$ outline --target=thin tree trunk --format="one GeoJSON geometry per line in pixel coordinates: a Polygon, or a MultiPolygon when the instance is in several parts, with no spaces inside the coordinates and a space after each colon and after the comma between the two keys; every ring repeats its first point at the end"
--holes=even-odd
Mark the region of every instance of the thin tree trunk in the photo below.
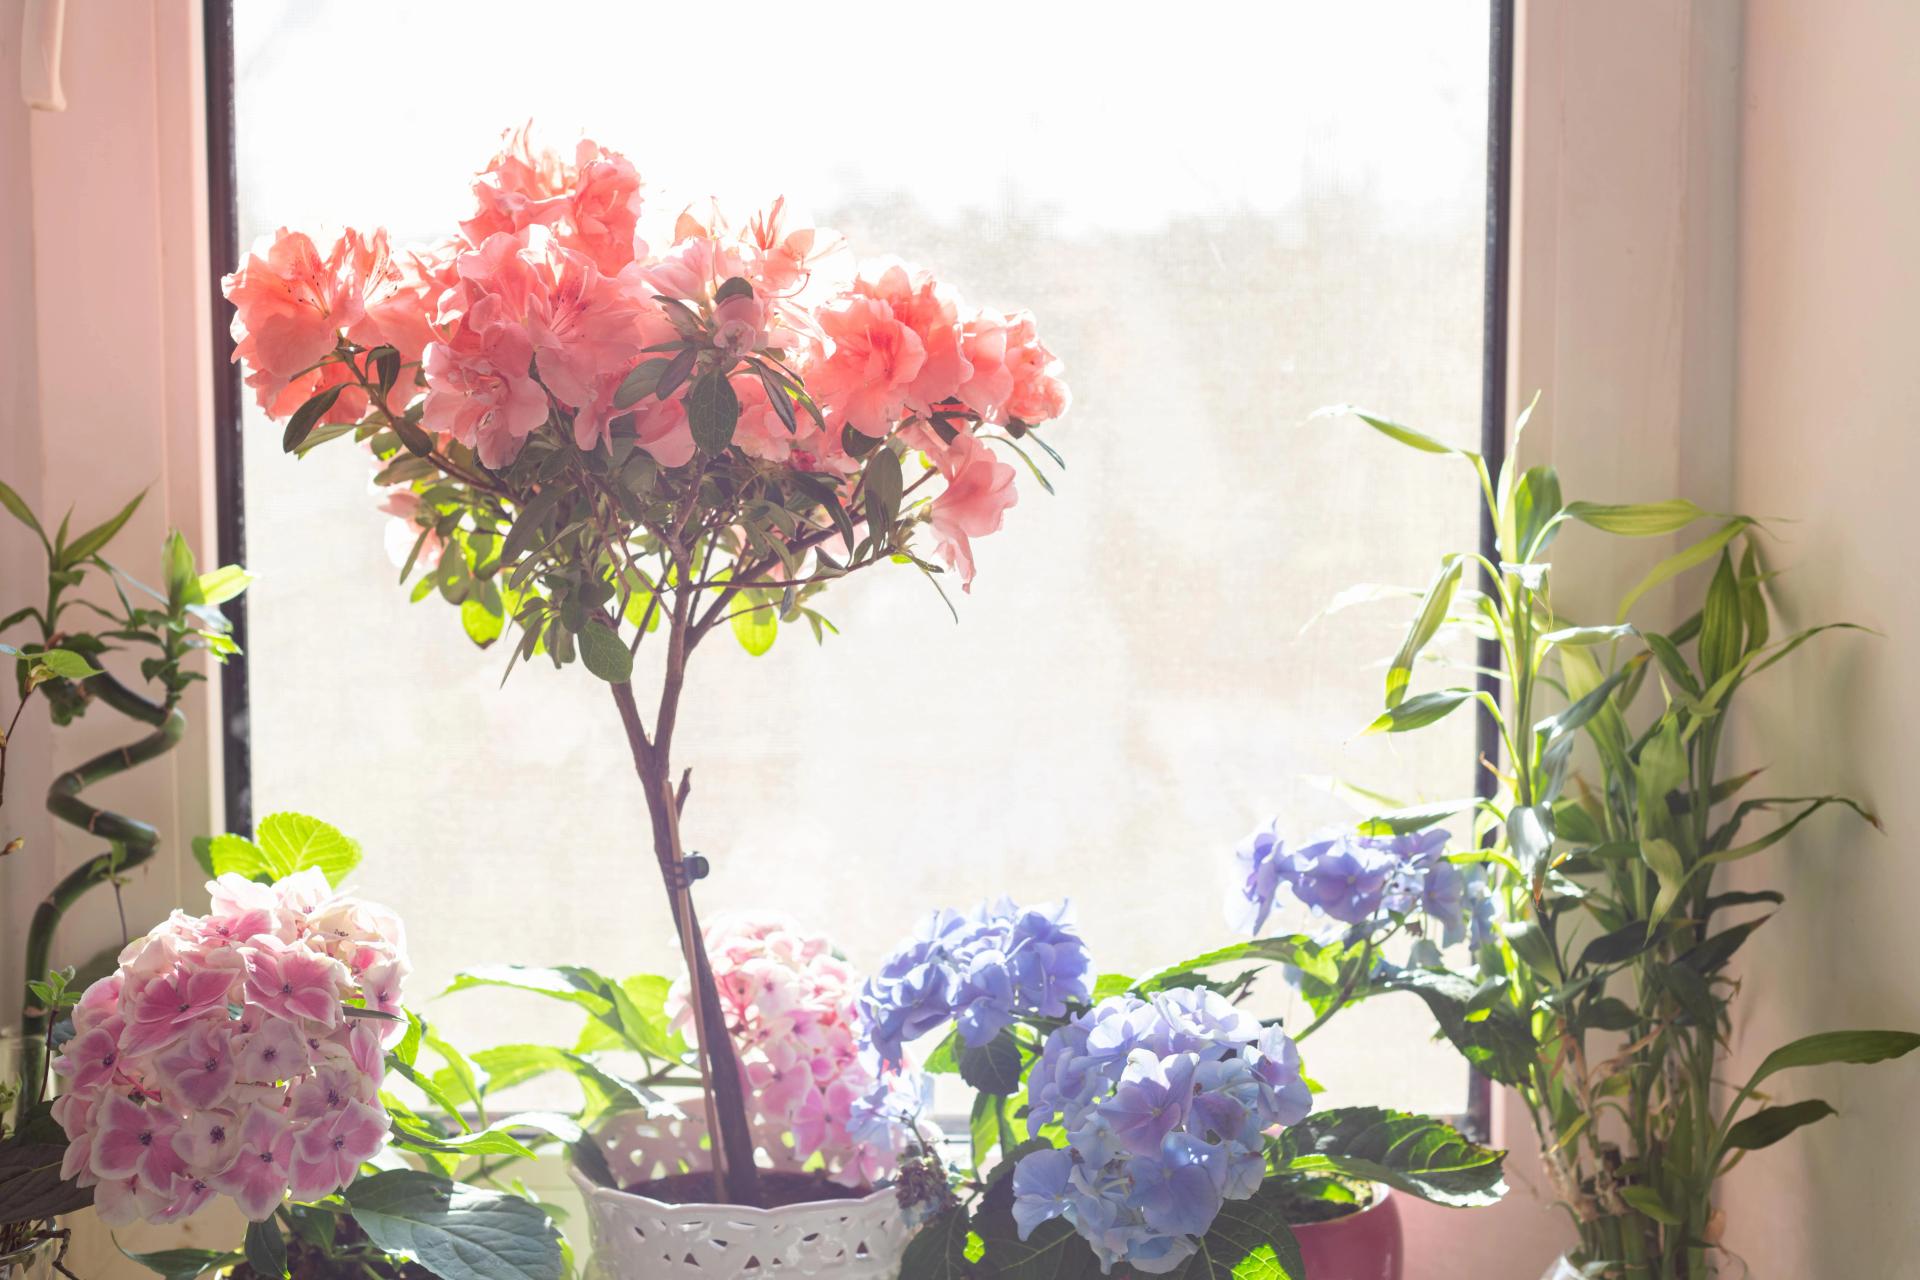
{"type": "MultiPolygon", "coordinates": [[[[759,1182],[740,1069],[696,916],[682,929],[680,895],[676,894],[673,832],[674,816],[668,812],[670,764],[666,737],[649,743],[629,682],[611,685],[649,810],[654,848],[676,927],[691,943],[691,953],[686,956],[693,991],[709,1034],[699,1048],[708,1063],[714,1115],[720,1128],[713,1140],[725,1157],[728,1200],[756,1206],[759,1202],[759,1182]]],[[[663,698],[664,720],[670,733],[672,709],[677,709],[679,680],[672,678],[663,698]]],[[[686,900],[689,913],[693,910],[690,895],[686,900]]]]}

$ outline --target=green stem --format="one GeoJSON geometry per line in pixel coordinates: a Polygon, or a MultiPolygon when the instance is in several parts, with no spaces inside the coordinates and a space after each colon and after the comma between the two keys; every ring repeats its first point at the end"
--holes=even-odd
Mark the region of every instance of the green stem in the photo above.
{"type": "MultiPolygon", "coordinates": [[[[152,734],[99,755],[57,777],[48,790],[46,807],[56,818],[110,843],[110,849],[95,856],[61,879],[37,908],[29,925],[25,953],[25,980],[42,980],[49,971],[54,935],[67,912],[93,887],[151,859],[159,845],[159,834],[151,825],[87,803],[78,795],[85,788],[128,771],[173,749],[183,737],[187,720],[172,700],[157,704],[132,691],[111,676],[103,674],[89,678],[86,687],[110,707],[135,720],[156,727],[152,734]]],[[[40,1007],[29,989],[22,1003],[22,1096],[43,1097],[46,1044],[52,1011],[40,1007]]]]}

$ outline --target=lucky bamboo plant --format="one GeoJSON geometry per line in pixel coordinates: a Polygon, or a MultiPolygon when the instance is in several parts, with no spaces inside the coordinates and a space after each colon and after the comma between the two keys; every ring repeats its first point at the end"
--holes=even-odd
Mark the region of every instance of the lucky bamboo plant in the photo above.
{"type": "Polygon", "coordinates": [[[1446,555],[1386,676],[1384,705],[1370,732],[1411,733],[1471,706],[1496,724],[1504,755],[1486,762],[1491,798],[1384,812],[1361,828],[1374,837],[1427,831],[1471,808],[1473,835],[1446,855],[1485,883],[1500,923],[1468,949],[1419,948],[1404,965],[1381,963],[1381,946],[1408,918],[1385,909],[1357,936],[1309,951],[1303,986],[1319,1010],[1385,991],[1411,991],[1427,1002],[1442,1030],[1482,1072],[1518,1091],[1528,1107],[1554,1190],[1580,1233],[1573,1263],[1592,1275],[1697,1279],[1715,1274],[1726,1222],[1713,1201],[1717,1179],[1742,1157],[1834,1112],[1823,1100],[1771,1098],[1774,1076],[1793,1067],[1895,1059],[1920,1045],[1920,1035],[1894,1030],[1828,1030],[1787,1044],[1726,1090],[1731,1006],[1739,985],[1728,964],[1784,900],[1777,890],[1729,890],[1722,869],[1773,848],[1815,814],[1833,807],[1878,826],[1869,811],[1843,795],[1747,797],[1759,770],[1727,776],[1722,761],[1731,705],[1738,691],[1819,634],[1860,627],[1834,622],[1781,637],[1774,632],[1761,524],[1748,516],[1711,514],[1685,499],[1624,506],[1565,500],[1554,468],[1504,466],[1496,479],[1481,456],[1369,414],[1358,419],[1398,443],[1467,463],[1498,531],[1497,560],[1469,551],[1446,555]],[[1704,522],[1711,531],[1652,566],[1604,621],[1575,620],[1556,607],[1551,549],[1570,522],[1627,540],[1678,534],[1704,522]],[[1445,627],[1498,642],[1498,695],[1468,680],[1416,692],[1416,666],[1445,627]],[[1697,568],[1712,571],[1703,595],[1669,627],[1635,619],[1649,593],[1697,568]],[[1761,833],[1748,825],[1774,814],[1781,819],[1761,833]]]}
{"type": "MultiPolygon", "coordinates": [[[[67,519],[51,534],[15,490],[0,483],[0,505],[31,531],[43,547],[48,565],[44,601],[22,606],[0,619],[0,637],[31,624],[32,637],[0,645],[0,656],[15,661],[17,702],[0,737],[0,799],[5,799],[5,756],[31,698],[39,693],[55,725],[68,725],[98,702],[148,730],[139,737],[97,755],[53,779],[45,805],[54,816],[108,847],[60,878],[32,916],[23,946],[27,986],[22,1007],[22,1090],[29,1099],[40,1097],[50,1010],[44,997],[56,932],[63,918],[87,892],[105,883],[117,894],[123,875],[154,857],[161,837],[153,824],[88,803],[81,792],[163,755],[179,744],[188,723],[180,705],[190,685],[206,677],[188,665],[194,652],[205,651],[217,662],[237,652],[218,606],[244,591],[250,576],[231,564],[202,575],[183,535],[174,530],[162,548],[164,590],[148,587],[106,558],[106,551],[145,498],[139,494],[103,523],[71,536],[67,519]],[[116,650],[138,654],[141,681],[154,687],[151,694],[94,665],[116,650]],[[110,604],[101,592],[82,594],[91,579],[111,587],[110,604]]],[[[122,944],[130,931],[121,910],[122,944]]]]}
{"type": "Polygon", "coordinates": [[[533,148],[517,133],[478,177],[459,238],[403,251],[353,230],[326,244],[287,230],[260,245],[225,285],[249,382],[295,454],[348,434],[370,451],[387,510],[401,522],[405,577],[419,570],[415,600],[436,593],[457,607],[470,638],[563,666],[578,660],[609,685],[649,814],[652,849],[695,986],[694,1025],[709,1092],[719,1196],[756,1200],[755,1137],[689,889],[707,865],[683,850],[680,825],[690,788],[672,759],[688,662],[701,643],[729,629],[750,653],[765,652],[783,621],[830,629],[813,604],[830,582],[878,563],[905,563],[972,581],[972,538],[995,531],[1015,498],[1013,465],[1041,444],[1033,427],[1064,412],[1067,394],[1029,316],[970,309],[930,275],[885,262],[835,284],[819,269],[835,242],[796,221],[779,200],[740,229],[709,213],[681,213],[658,254],[638,238],[641,180],[628,159],[585,140],[568,156],[533,148]],[[645,711],[635,685],[636,660],[650,636],[658,654],[645,711]],[[931,560],[914,534],[931,531],[931,560]]]}

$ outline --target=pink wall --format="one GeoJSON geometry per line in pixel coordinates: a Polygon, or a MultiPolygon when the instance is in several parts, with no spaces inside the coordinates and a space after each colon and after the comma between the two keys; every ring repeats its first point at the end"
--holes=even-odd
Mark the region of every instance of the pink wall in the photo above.
{"type": "MultiPolygon", "coordinates": [[[[1743,887],[1774,887],[1786,893],[1785,907],[1742,953],[1743,1015],[1734,1043],[1742,1069],[1779,1044],[1814,1031],[1861,1025],[1920,1029],[1920,940],[1912,921],[1920,883],[1920,799],[1913,782],[1920,592],[1913,571],[1914,474],[1920,465],[1920,311],[1920,85],[1911,60],[1920,43],[1920,8],[1906,0],[1860,0],[1820,7],[1795,0],[1752,0],[1746,16],[1735,499],[1740,509],[1781,517],[1776,566],[1791,627],[1844,618],[1877,627],[1885,638],[1844,636],[1811,644],[1753,686],[1736,726],[1742,769],[1768,762],[1773,791],[1788,794],[1850,790],[1879,810],[1885,836],[1838,818],[1816,817],[1783,846],[1740,867],[1743,887]]],[[[1734,1248],[1761,1274],[1883,1280],[1920,1275],[1920,1125],[1911,1102],[1920,1088],[1920,1061],[1803,1071],[1777,1080],[1781,1101],[1826,1098],[1841,1114],[1751,1157],[1729,1178],[1726,1202],[1734,1248]]]]}

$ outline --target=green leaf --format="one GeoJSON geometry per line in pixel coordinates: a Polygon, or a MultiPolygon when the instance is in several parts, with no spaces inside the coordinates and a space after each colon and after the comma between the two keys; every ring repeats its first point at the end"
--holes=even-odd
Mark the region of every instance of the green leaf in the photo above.
{"type": "Polygon", "coordinates": [[[1435,579],[1427,591],[1422,609],[1389,667],[1386,679],[1385,705],[1391,709],[1403,700],[1411,680],[1413,664],[1419,653],[1432,639],[1446,619],[1465,559],[1456,553],[1444,557],[1435,579]]]}
{"type": "Polygon", "coordinates": [[[967,1280],[975,1274],[966,1254],[970,1230],[970,1217],[963,1208],[953,1208],[926,1223],[910,1241],[902,1258],[900,1275],[915,1280],[967,1280]]]}
{"type": "Polygon", "coordinates": [[[1284,1210],[1284,1190],[1279,1179],[1269,1179],[1247,1200],[1226,1200],[1196,1252],[1170,1274],[1176,1280],[1307,1280],[1307,1273],[1284,1210]]]}
{"type": "Polygon", "coordinates": [[[309,868],[320,870],[332,886],[336,887],[361,861],[360,845],[328,823],[300,813],[282,812],[262,818],[257,826],[258,848],[276,880],[309,868]]]}
{"type": "Polygon", "coordinates": [[[0,505],[38,536],[44,547],[51,553],[52,547],[41,525],[28,506],[14,489],[0,481],[0,505]]]}
{"type": "Polygon", "coordinates": [[[1835,1109],[1823,1100],[1811,1100],[1794,1104],[1763,1108],[1748,1115],[1732,1126],[1728,1134],[1726,1146],[1755,1150],[1772,1145],[1799,1128],[1836,1114],[1835,1109]]]}
{"type": "MultiPolygon", "coordinates": [[[[1090,1247],[1071,1225],[1058,1217],[1037,1225],[1024,1242],[1013,1230],[1010,1215],[1004,1225],[1006,1231],[989,1234],[988,1223],[983,1222],[981,1233],[986,1241],[986,1251],[980,1267],[980,1273],[995,1280],[1096,1280],[1103,1275],[1100,1266],[1090,1247]]],[[[903,1270],[901,1280],[907,1280],[908,1273],[903,1270]]]]}
{"type": "Polygon", "coordinates": [[[1475,691],[1470,689],[1448,689],[1419,695],[1405,700],[1390,708],[1367,726],[1363,733],[1370,734],[1380,732],[1399,733],[1421,728],[1441,720],[1457,708],[1475,697],[1475,691]]]}
{"type": "Polygon", "coordinates": [[[1638,954],[1650,946],[1657,936],[1643,920],[1633,920],[1626,925],[1594,939],[1582,951],[1578,967],[1585,969],[1617,964],[1638,954]]]}
{"type": "Polygon", "coordinates": [[[288,1275],[288,1254],[286,1242],[275,1219],[271,1218],[263,1222],[249,1222],[244,1236],[244,1251],[247,1263],[263,1280],[270,1277],[284,1277],[288,1275]]]}
{"type": "Polygon", "coordinates": [[[1795,1041],[1769,1054],[1748,1082],[1747,1092],[1780,1070],[1838,1063],[1867,1064],[1898,1058],[1920,1047],[1920,1036],[1911,1032],[1880,1030],[1851,1030],[1815,1034],[1795,1041]]]}
{"type": "Polygon", "coordinates": [[[197,603],[192,597],[198,585],[198,575],[195,557],[183,534],[177,529],[169,533],[163,547],[163,560],[167,598],[170,611],[177,613],[188,604],[197,603]]]}
{"type": "Polygon", "coordinates": [[[1656,536],[1675,532],[1710,514],[1689,501],[1675,498],[1667,501],[1637,504],[1601,504],[1586,502],[1568,503],[1563,511],[1565,515],[1604,532],[1631,537],[1656,536]]]}
{"type": "Polygon", "coordinates": [[[1524,562],[1532,562],[1548,548],[1561,521],[1562,493],[1556,470],[1549,465],[1530,468],[1523,474],[1515,494],[1515,544],[1519,559],[1524,562]]]}
{"type": "Polygon", "coordinates": [[[1740,590],[1734,572],[1731,557],[1723,550],[1703,607],[1698,652],[1704,684],[1711,686],[1739,662],[1745,651],[1744,614],[1740,590]]]}
{"type": "Polygon", "coordinates": [[[1647,924],[1649,934],[1665,918],[1684,887],[1688,877],[1680,852],[1670,841],[1657,837],[1648,837],[1641,841],[1639,847],[1642,859],[1657,877],[1659,887],[1647,924]]]}
{"type": "Polygon", "coordinates": [[[960,1075],[968,1085],[985,1093],[1009,1096],[1019,1090],[1022,1074],[1022,1054],[1010,1031],[1003,1030],[985,1045],[964,1047],[959,1055],[960,1075]]]}
{"type": "Polygon", "coordinates": [[[43,1143],[21,1141],[16,1139],[0,1144],[0,1224],[31,1222],[78,1210],[92,1203],[93,1191],[62,1180],[60,1172],[66,1149],[65,1141],[43,1143]]]}
{"type": "Polygon", "coordinates": [[[1762,585],[1763,575],[1754,538],[1749,538],[1743,556],[1739,579],[1741,611],[1747,632],[1747,646],[1749,651],[1764,648],[1770,633],[1770,624],[1766,595],[1762,585]]]}
{"type": "Polygon", "coordinates": [[[1361,411],[1351,406],[1332,406],[1316,411],[1313,417],[1351,415],[1375,430],[1402,444],[1427,453],[1477,458],[1477,454],[1445,444],[1431,436],[1361,411]]]}
{"type": "Polygon", "coordinates": [[[611,1013],[613,1006],[610,999],[596,993],[596,987],[607,981],[591,971],[575,967],[547,968],[507,965],[490,965],[472,968],[458,973],[447,989],[447,994],[482,986],[498,986],[536,993],[578,1005],[596,1016],[611,1013]]]}
{"type": "Polygon", "coordinates": [[[411,1258],[443,1280],[561,1280],[563,1270],[558,1235],[546,1212],[525,1199],[461,1184],[411,1169],[381,1172],[348,1185],[344,1194],[355,1221],[379,1249],[411,1258]]]}
{"type": "Polygon", "coordinates": [[[1474,1068],[1500,1083],[1524,1086],[1530,1079],[1537,1048],[1527,1023],[1508,1007],[1496,1005],[1484,1010],[1476,1006],[1476,984],[1456,975],[1407,968],[1388,974],[1377,981],[1378,990],[1412,992],[1425,1002],[1442,1031],[1474,1068]]]}
{"type": "Polygon", "coordinates": [[[722,453],[731,443],[741,408],[726,374],[715,368],[695,382],[687,397],[687,409],[690,427],[695,443],[705,454],[722,453]]]}
{"type": "Polygon", "coordinates": [[[460,617],[463,629],[470,640],[477,646],[484,649],[492,644],[502,634],[505,624],[504,612],[497,609],[490,609],[485,601],[475,594],[462,601],[460,608],[460,617]]]}
{"type": "Polygon", "coordinates": [[[663,374],[672,362],[664,357],[641,362],[626,374],[616,389],[613,401],[614,409],[625,410],[655,390],[663,374]]]}
{"type": "Polygon", "coordinates": [[[104,548],[126,523],[142,503],[147,493],[144,489],[110,519],[78,536],[62,550],[56,567],[63,568],[82,563],[104,548]]]}
{"type": "Polygon", "coordinates": [[[83,680],[102,673],[79,654],[63,648],[47,649],[36,657],[57,675],[68,680],[83,680]]]}
{"type": "Polygon", "coordinates": [[[233,1265],[245,1260],[245,1254],[193,1248],[182,1248],[140,1253],[120,1250],[126,1258],[158,1274],[165,1280],[196,1280],[208,1271],[233,1265]]]}
{"type": "Polygon", "coordinates": [[[897,517],[903,492],[903,481],[898,457],[887,447],[876,450],[868,461],[863,473],[871,535],[880,543],[897,517]]]}
{"type": "Polygon", "coordinates": [[[1634,604],[1650,590],[1714,557],[1738,534],[1753,523],[1749,517],[1733,517],[1713,534],[1658,563],[1624,598],[1617,613],[1616,622],[1626,622],[1634,604]]]}
{"type": "MultiPolygon", "coordinates": [[[[733,633],[743,649],[751,656],[762,656],[772,648],[778,633],[778,608],[773,603],[762,602],[734,612],[731,619],[733,633]]],[[[757,600],[759,593],[752,593],[757,600]]]]}
{"type": "Polygon", "coordinates": [[[227,565],[198,576],[198,593],[201,603],[211,606],[218,606],[242,594],[253,580],[253,576],[238,565],[227,565]]]}
{"type": "Polygon", "coordinates": [[[1796,827],[1820,810],[1830,805],[1839,805],[1851,810],[1877,829],[1881,825],[1877,816],[1846,796],[1824,796],[1820,797],[1779,797],[1743,802],[1736,811],[1736,816],[1717,832],[1712,843],[1718,845],[1731,839],[1739,821],[1748,814],[1783,805],[1800,804],[1805,806],[1790,819],[1758,839],[1736,847],[1721,849],[1707,855],[1703,860],[1708,863],[1720,863],[1740,860],[1758,853],[1785,839],[1796,827]]]}
{"type": "Polygon", "coordinates": [[[1453,1127],[1438,1119],[1369,1107],[1351,1107],[1316,1112],[1282,1132],[1278,1155],[1292,1171],[1336,1174],[1383,1183],[1423,1199],[1452,1207],[1468,1207],[1495,1203],[1506,1191],[1501,1167],[1506,1153],[1471,1143],[1453,1127]]]}
{"type": "Polygon", "coordinates": [[[348,383],[337,383],[310,398],[296,409],[288,421],[283,434],[283,452],[292,453],[297,451],[320,420],[332,407],[348,383]]]}
{"type": "Polygon", "coordinates": [[[269,880],[277,878],[274,869],[259,846],[241,836],[223,833],[206,841],[208,873],[215,877],[229,873],[238,874],[249,880],[263,878],[269,880]]]}
{"type": "Polygon", "coordinates": [[[579,647],[582,659],[590,672],[607,683],[623,683],[631,679],[633,664],[632,654],[614,630],[601,620],[595,619],[589,621],[579,637],[579,647]]]}
{"type": "Polygon", "coordinates": [[[1683,1221],[1680,1215],[1668,1208],[1656,1190],[1646,1185],[1629,1185],[1619,1189],[1619,1194],[1624,1201],[1644,1215],[1664,1225],[1679,1226],[1683,1221]]]}
{"type": "Polygon", "coordinates": [[[670,981],[663,976],[647,974],[632,976],[609,988],[626,1042],[633,1048],[671,1062],[681,1061],[687,1053],[687,1044],[680,1032],[673,1030],[665,1006],[671,987],[670,981]]]}

